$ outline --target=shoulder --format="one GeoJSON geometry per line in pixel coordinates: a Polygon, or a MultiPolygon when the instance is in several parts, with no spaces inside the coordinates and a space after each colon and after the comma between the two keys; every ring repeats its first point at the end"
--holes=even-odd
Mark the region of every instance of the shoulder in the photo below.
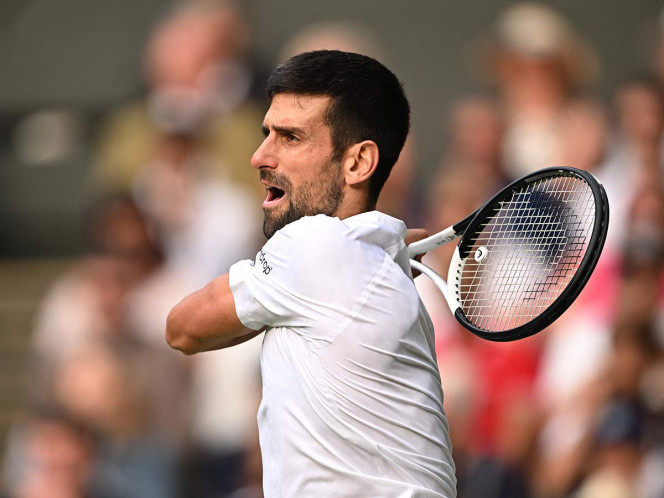
{"type": "Polygon", "coordinates": [[[279,230],[266,244],[260,254],[274,270],[277,276],[281,267],[287,275],[298,275],[298,281],[307,281],[312,278],[317,278],[324,274],[328,283],[337,279],[347,280],[347,275],[351,275],[359,271],[370,272],[372,267],[381,263],[384,255],[358,238],[355,230],[339,219],[323,215],[309,217],[304,217],[279,230]]]}

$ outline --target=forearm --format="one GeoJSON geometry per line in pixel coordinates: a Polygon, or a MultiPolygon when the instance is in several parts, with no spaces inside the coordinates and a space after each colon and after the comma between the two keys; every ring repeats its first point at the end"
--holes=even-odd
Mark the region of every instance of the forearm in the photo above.
{"type": "Polygon", "coordinates": [[[244,327],[237,316],[227,274],[212,281],[204,288],[189,295],[171,310],[168,317],[166,327],[166,340],[170,346],[183,352],[189,354],[225,348],[244,342],[257,335],[261,331],[255,331],[244,327]]]}

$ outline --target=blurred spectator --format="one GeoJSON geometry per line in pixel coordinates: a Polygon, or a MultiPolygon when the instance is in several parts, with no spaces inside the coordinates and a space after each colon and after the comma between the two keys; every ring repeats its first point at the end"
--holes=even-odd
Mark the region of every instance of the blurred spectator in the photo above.
{"type": "MultiPolygon", "coordinates": [[[[210,175],[211,166],[210,157],[201,154],[194,138],[175,136],[161,136],[153,160],[146,164],[135,180],[134,193],[138,204],[146,215],[153,223],[160,237],[163,241],[167,265],[194,285],[199,286],[227,270],[236,261],[251,256],[258,241],[258,227],[260,227],[259,202],[248,196],[246,191],[230,181],[220,181],[210,175]]],[[[257,174],[254,180],[258,186],[257,174]]]]}
{"type": "Polygon", "coordinates": [[[530,396],[533,373],[528,371],[534,366],[532,353],[537,351],[532,342],[497,345],[476,337],[458,325],[453,340],[448,339],[443,346],[436,347],[441,377],[445,387],[445,410],[449,421],[458,481],[458,497],[463,498],[493,497],[498,498],[516,498],[533,496],[529,490],[529,476],[533,462],[534,443],[537,433],[538,412],[530,396]]]}
{"type": "Polygon", "coordinates": [[[231,491],[242,484],[241,466],[255,427],[260,384],[258,370],[259,341],[251,341],[231,351],[211,352],[193,361],[168,348],[163,337],[167,312],[194,286],[163,264],[161,252],[145,219],[129,196],[115,196],[99,203],[89,217],[89,236],[91,252],[56,283],[44,302],[34,339],[36,354],[33,399],[63,406],[103,434],[100,458],[96,463],[100,468],[102,488],[112,490],[115,496],[173,496],[178,475],[174,474],[178,450],[184,466],[183,487],[201,498],[231,491]]]}
{"type": "Polygon", "coordinates": [[[588,479],[588,487],[598,486],[607,481],[617,481],[623,488],[634,490],[632,496],[652,498],[664,496],[664,477],[661,472],[664,461],[664,435],[662,431],[664,388],[662,381],[662,347],[657,344],[656,331],[652,324],[639,323],[638,319],[620,324],[614,334],[613,353],[606,368],[611,397],[603,409],[605,413],[596,432],[596,456],[598,467],[588,479]]]}
{"type": "Polygon", "coordinates": [[[497,21],[492,36],[485,43],[483,54],[485,69],[497,88],[499,102],[503,107],[507,126],[503,152],[507,171],[511,177],[517,177],[542,167],[553,166],[560,157],[561,139],[558,135],[558,122],[570,99],[578,90],[595,80],[598,70],[598,62],[589,46],[585,44],[563,17],[553,9],[543,4],[529,3],[518,3],[504,10],[497,21]]]}
{"type": "Polygon", "coordinates": [[[424,217],[421,212],[423,208],[416,191],[415,179],[417,159],[415,149],[415,138],[412,131],[381,192],[376,209],[384,213],[402,220],[408,227],[421,226],[424,217]]]}
{"type": "MultiPolygon", "coordinates": [[[[93,463],[101,488],[110,497],[135,496],[175,496],[175,476],[176,451],[186,441],[190,386],[187,365],[182,357],[166,347],[162,339],[158,347],[136,331],[128,320],[128,304],[148,281],[162,303],[160,307],[170,309],[190,288],[163,269],[161,251],[144,219],[131,199],[126,196],[114,196],[98,203],[89,215],[88,236],[90,251],[54,284],[44,300],[34,336],[35,357],[30,397],[35,405],[59,406],[69,415],[95,429],[100,439],[99,450],[93,463]]],[[[161,322],[162,336],[166,315],[153,318],[161,322]]]]}
{"type": "Polygon", "coordinates": [[[594,441],[596,448],[592,462],[593,468],[589,476],[584,480],[576,494],[580,498],[593,498],[598,496],[616,498],[629,498],[640,496],[638,482],[641,460],[640,446],[641,440],[643,417],[638,405],[625,399],[618,398],[608,402],[600,414],[598,425],[594,435],[594,441]]]}
{"type": "Polygon", "coordinates": [[[629,212],[628,228],[624,234],[623,253],[623,270],[622,291],[615,319],[617,323],[632,322],[639,324],[657,323],[658,344],[664,344],[664,331],[661,326],[664,322],[664,298],[663,289],[664,275],[662,271],[664,267],[664,191],[659,183],[649,183],[636,191],[629,212]]]}
{"type": "Polygon", "coordinates": [[[55,373],[54,383],[55,399],[71,416],[93,428],[99,437],[99,448],[96,456],[94,480],[100,497],[119,498],[145,497],[166,498],[177,496],[176,449],[165,442],[151,425],[148,416],[148,402],[151,392],[149,386],[145,385],[132,364],[120,356],[120,352],[100,345],[81,349],[67,359],[55,373]]]}
{"type": "Polygon", "coordinates": [[[102,200],[90,211],[87,233],[90,252],[77,263],[61,278],[54,284],[44,300],[37,322],[34,338],[35,350],[40,359],[40,364],[56,363],[64,358],[73,350],[92,341],[129,338],[123,320],[125,297],[150,273],[160,266],[161,252],[151,235],[143,218],[132,200],[124,195],[102,200]]]}
{"type": "Polygon", "coordinates": [[[575,167],[583,170],[596,172],[606,159],[609,137],[608,123],[604,108],[597,100],[579,97],[571,100],[561,114],[558,126],[558,134],[560,138],[560,144],[559,157],[553,160],[552,166],[559,165],[566,165],[575,167]]]}
{"type": "MultiPolygon", "coordinates": [[[[259,196],[265,193],[248,161],[262,139],[260,128],[263,116],[264,98],[255,91],[263,85],[249,59],[250,29],[238,4],[223,0],[182,2],[155,27],[145,51],[145,72],[148,89],[146,100],[126,105],[112,114],[101,140],[95,175],[102,188],[129,188],[165,246],[166,270],[147,280],[128,297],[127,324],[157,352],[164,349],[163,329],[167,312],[186,292],[173,299],[185,287],[188,292],[224,272],[237,260],[252,256],[259,240],[260,214],[259,196]]],[[[227,493],[239,486],[242,461],[255,426],[256,398],[260,341],[252,341],[230,351],[216,351],[191,360],[186,394],[172,404],[176,407],[186,404],[187,438],[189,445],[184,456],[184,489],[201,498],[227,493]]],[[[183,383],[171,374],[172,388],[183,383]]],[[[168,406],[162,405],[162,413],[168,413],[168,406]]]]}
{"type": "Polygon", "coordinates": [[[252,340],[232,348],[205,353],[194,358],[191,394],[190,427],[192,445],[186,455],[184,482],[191,495],[202,498],[222,496],[244,485],[243,466],[255,451],[252,446],[257,433],[256,415],[260,401],[261,388],[259,358],[262,340],[252,340]]]}
{"type": "Polygon", "coordinates": [[[466,176],[470,190],[464,194],[471,197],[469,202],[475,204],[475,209],[494,194],[507,183],[502,157],[502,151],[504,135],[504,120],[499,108],[490,98],[479,95],[471,95],[458,101],[451,112],[446,151],[433,182],[445,182],[448,177],[466,176]]]}
{"type": "MultiPolygon", "coordinates": [[[[151,347],[154,363],[161,353],[168,359],[163,333],[168,310],[187,293],[228,270],[232,263],[253,255],[259,243],[260,201],[265,192],[248,160],[262,140],[261,127],[266,98],[257,91],[264,83],[249,58],[250,30],[239,4],[229,0],[181,2],[157,25],[150,36],[145,53],[144,68],[148,91],[145,99],[123,106],[111,114],[103,131],[94,176],[102,190],[121,188],[130,191],[164,246],[165,264],[161,272],[153,273],[127,296],[126,325],[151,347]]],[[[156,392],[165,391],[160,399],[165,400],[181,386],[187,390],[178,400],[170,399],[176,415],[157,419],[160,425],[176,433],[182,430],[173,423],[186,415],[186,450],[183,465],[183,488],[199,498],[228,494],[242,484],[240,470],[256,424],[260,341],[251,341],[231,351],[216,351],[188,360],[188,372],[171,371],[163,380],[170,389],[155,385],[156,392]]],[[[160,403],[161,414],[169,414],[169,405],[160,403]]]]}
{"type": "MultiPolygon", "coordinates": [[[[637,150],[649,150],[640,172],[649,188],[636,188],[623,197],[623,184],[635,182],[635,177],[624,178],[625,166],[618,158],[602,104],[578,92],[596,73],[595,62],[564,20],[547,7],[530,4],[508,7],[497,28],[490,60],[498,86],[499,106],[480,96],[459,101],[452,112],[448,148],[432,184],[428,198],[429,230],[437,230],[462,219],[495,192],[510,178],[547,165],[566,164],[595,172],[605,183],[610,197],[622,196],[624,221],[611,229],[616,244],[607,244],[607,251],[582,296],[545,334],[513,344],[493,344],[478,340],[456,324],[434,285],[420,277],[416,283],[436,328],[436,346],[459,475],[459,496],[570,496],[577,491],[583,496],[610,496],[607,492],[590,494],[604,477],[604,468],[621,460],[621,480],[634,487],[631,496],[659,496],[663,487],[655,469],[663,460],[661,431],[652,430],[662,418],[664,403],[652,402],[658,409],[643,411],[639,422],[649,428],[648,445],[630,443],[616,452],[595,442],[595,423],[599,414],[610,408],[611,396],[622,396],[649,407],[642,399],[662,400],[662,383],[652,380],[662,369],[659,341],[661,298],[660,236],[661,232],[659,157],[661,135],[658,99],[650,99],[648,110],[620,125],[629,129],[637,150]],[[641,329],[650,331],[645,335],[623,331],[641,329]]],[[[445,276],[452,247],[428,253],[424,261],[445,276]]],[[[642,94],[622,106],[624,115],[634,113],[647,100],[642,94]]]]}
{"type": "MultiPolygon", "coordinates": [[[[132,200],[126,196],[114,196],[98,202],[89,215],[87,235],[90,251],[54,284],[43,301],[34,334],[36,388],[33,394],[37,402],[48,402],[51,396],[53,372],[76,351],[89,345],[107,344],[134,358],[137,364],[149,362],[143,369],[147,375],[153,375],[154,400],[157,405],[162,402],[171,410],[169,417],[176,419],[174,414],[180,412],[180,422],[170,425],[169,435],[182,434],[183,412],[186,401],[176,387],[183,388],[184,364],[181,358],[159,342],[159,347],[155,350],[145,334],[138,333],[128,321],[129,302],[150,282],[150,291],[163,300],[162,307],[172,306],[191,288],[163,267],[162,253],[145,220],[132,200]],[[162,388],[164,380],[171,378],[166,390],[162,388]]],[[[155,319],[163,331],[166,315],[155,319]]],[[[154,409],[155,416],[165,413],[159,409],[154,409]]]]}
{"type": "MultiPolygon", "coordinates": [[[[616,396],[647,406],[643,399],[661,399],[662,388],[658,382],[644,390],[645,379],[652,378],[654,372],[660,372],[661,345],[658,321],[664,307],[661,290],[663,254],[660,245],[664,207],[659,185],[650,185],[640,190],[633,200],[629,223],[630,231],[621,235],[628,244],[624,245],[622,271],[604,275],[606,279],[592,290],[592,299],[584,296],[553,325],[548,333],[540,385],[547,414],[541,438],[538,483],[540,489],[554,491],[553,496],[570,492],[577,480],[584,477],[589,457],[602,462],[605,454],[611,462],[615,455],[630,455],[644,462],[638,478],[648,483],[641,486],[656,490],[656,494],[645,494],[632,491],[625,496],[660,496],[662,489],[661,482],[648,469],[662,458],[662,435],[652,435],[648,448],[635,441],[617,451],[593,446],[593,425],[597,414],[608,408],[611,397],[616,396]]],[[[604,469],[585,482],[580,496],[604,496],[599,489],[616,480],[616,490],[628,485],[609,469],[604,469]]],[[[661,420],[661,406],[652,411],[644,411],[639,423],[643,425],[646,416],[661,420]]]]}
{"type": "Polygon", "coordinates": [[[260,194],[248,159],[261,141],[260,125],[265,105],[261,89],[263,83],[249,59],[250,29],[238,4],[231,0],[196,0],[178,3],[172,11],[160,21],[151,33],[144,56],[144,76],[148,89],[146,98],[123,106],[112,113],[102,131],[98,157],[92,174],[98,187],[105,191],[131,188],[135,177],[153,159],[161,136],[175,136],[196,137],[198,151],[211,157],[210,166],[213,173],[225,181],[229,178],[260,194]]]}
{"type": "Polygon", "coordinates": [[[239,6],[230,0],[181,2],[154,29],[147,44],[144,63],[148,92],[144,99],[124,105],[110,114],[102,131],[93,173],[97,188],[103,191],[131,191],[162,239],[167,264],[182,274],[195,285],[201,285],[223,272],[235,261],[251,255],[259,239],[259,199],[264,191],[249,163],[251,155],[262,140],[260,129],[265,97],[258,97],[256,72],[249,60],[250,29],[239,6]]]}
{"type": "Polygon", "coordinates": [[[647,185],[662,185],[662,162],[664,155],[662,136],[664,129],[664,94],[659,82],[651,77],[636,77],[628,80],[619,87],[615,94],[614,105],[617,121],[617,127],[607,161],[599,176],[605,186],[611,209],[611,223],[607,244],[612,248],[622,243],[622,235],[626,233],[630,207],[637,194],[638,190],[647,185]]]}
{"type": "Polygon", "coordinates": [[[22,422],[15,424],[10,437],[10,447],[13,451],[8,454],[5,463],[7,498],[95,498],[93,480],[95,444],[91,431],[61,413],[51,412],[40,412],[32,415],[22,422]]]}

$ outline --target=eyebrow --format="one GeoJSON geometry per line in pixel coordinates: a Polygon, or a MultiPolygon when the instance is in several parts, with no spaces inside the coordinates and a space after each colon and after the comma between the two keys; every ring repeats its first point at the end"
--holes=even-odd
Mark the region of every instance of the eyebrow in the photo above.
{"type": "MultiPolygon", "coordinates": [[[[280,134],[290,134],[297,135],[301,137],[307,136],[302,128],[297,127],[277,126],[273,126],[272,129],[276,132],[280,134]]],[[[270,128],[264,124],[261,127],[261,131],[266,138],[269,134],[270,128]]]]}

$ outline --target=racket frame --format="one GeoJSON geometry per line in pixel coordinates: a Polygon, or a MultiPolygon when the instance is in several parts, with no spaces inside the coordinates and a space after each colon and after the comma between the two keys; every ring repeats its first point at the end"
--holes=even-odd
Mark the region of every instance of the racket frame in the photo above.
{"type": "Polygon", "coordinates": [[[590,277],[596,265],[605,242],[609,218],[609,207],[605,190],[599,181],[588,172],[571,167],[561,166],[538,170],[514,181],[505,187],[477,210],[456,224],[438,233],[409,245],[408,250],[411,267],[430,277],[443,295],[456,319],[467,329],[476,335],[485,339],[498,342],[511,341],[527,337],[544,329],[559,317],[572,303],[578,296],[590,277]],[[569,283],[558,298],[539,315],[523,325],[504,331],[489,331],[477,327],[470,322],[461,308],[461,298],[459,290],[459,284],[464,265],[472,243],[471,237],[476,227],[487,220],[495,204],[523,185],[535,182],[545,177],[555,176],[556,171],[561,176],[567,176],[571,173],[584,179],[591,189],[595,202],[595,217],[592,234],[582,262],[569,283]],[[426,265],[414,260],[415,256],[437,248],[454,240],[460,236],[462,237],[453,254],[446,281],[426,265]]]}

